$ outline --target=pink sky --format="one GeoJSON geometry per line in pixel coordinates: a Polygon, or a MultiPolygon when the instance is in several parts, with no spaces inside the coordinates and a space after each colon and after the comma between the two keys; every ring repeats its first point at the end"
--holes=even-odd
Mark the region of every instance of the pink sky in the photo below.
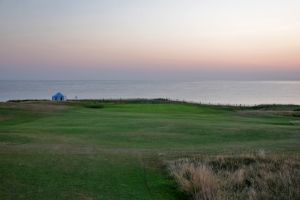
{"type": "Polygon", "coordinates": [[[44,70],[48,71],[61,69],[65,72],[81,69],[80,73],[85,73],[84,70],[94,70],[100,73],[102,69],[116,71],[136,69],[140,71],[154,70],[158,71],[207,70],[268,71],[272,72],[281,71],[291,72],[300,71],[300,1],[292,0],[262,0],[244,1],[232,0],[224,1],[220,0],[204,1],[189,0],[185,1],[174,0],[143,2],[135,0],[119,1],[71,1],[40,1],[30,0],[22,2],[15,0],[2,0],[0,4],[0,69],[1,73],[0,78],[13,77],[14,73],[21,77],[26,78],[26,72],[35,70],[42,74],[44,70]]]}

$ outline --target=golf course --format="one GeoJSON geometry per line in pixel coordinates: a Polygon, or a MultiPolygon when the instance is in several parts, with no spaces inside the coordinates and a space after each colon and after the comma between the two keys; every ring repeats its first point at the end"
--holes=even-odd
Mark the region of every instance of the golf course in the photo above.
{"type": "Polygon", "coordinates": [[[56,102],[46,101],[14,101],[0,103],[0,199],[89,199],[110,200],[119,199],[156,200],[187,199],[191,197],[180,189],[176,181],[169,172],[168,164],[180,159],[203,157],[246,155],[262,151],[263,156],[274,155],[297,158],[300,151],[300,106],[292,105],[229,106],[221,105],[205,105],[156,99],[157,100],[92,100],[56,102]]]}

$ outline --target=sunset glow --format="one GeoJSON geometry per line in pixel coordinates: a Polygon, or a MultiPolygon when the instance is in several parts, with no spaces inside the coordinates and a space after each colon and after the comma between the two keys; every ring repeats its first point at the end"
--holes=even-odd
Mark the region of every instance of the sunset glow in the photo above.
{"type": "Polygon", "coordinates": [[[47,0],[43,1],[33,0],[20,1],[14,0],[1,0],[0,5],[0,63],[1,79],[13,74],[29,70],[35,70],[42,74],[45,69],[59,68],[67,71],[84,69],[97,70],[100,74],[102,69],[137,69],[142,71],[150,69],[161,70],[219,70],[269,70],[273,72],[282,70],[294,72],[300,70],[300,0],[259,0],[247,1],[231,0],[225,1],[221,0],[203,1],[190,0],[186,1],[174,0],[162,1],[158,0],[150,1],[127,0],[121,1],[100,1],[92,0],[87,2],[78,0],[70,1],[47,0]]]}

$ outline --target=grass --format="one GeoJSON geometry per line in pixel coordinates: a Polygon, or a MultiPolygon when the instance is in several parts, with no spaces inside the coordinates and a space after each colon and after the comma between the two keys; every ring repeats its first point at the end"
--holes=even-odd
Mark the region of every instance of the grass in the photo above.
{"type": "MultiPolygon", "coordinates": [[[[0,103],[0,196],[4,199],[181,199],[188,198],[185,194],[177,190],[177,185],[174,179],[168,175],[164,163],[184,158],[194,159],[200,156],[230,155],[235,152],[245,153],[263,148],[268,154],[276,155],[280,153],[293,156],[298,155],[300,148],[300,129],[299,106],[289,105],[285,106],[271,105],[265,105],[253,107],[244,107],[222,106],[191,104],[183,102],[171,102],[163,99],[155,100],[139,100],[114,101],[110,100],[78,101],[56,103],[45,101],[24,101],[0,103]]],[[[209,174],[211,169],[214,174],[214,169],[204,163],[201,170],[209,174]]]]}
{"type": "Polygon", "coordinates": [[[202,199],[206,200],[215,199],[218,189],[218,181],[215,174],[213,172],[207,165],[201,164],[196,165],[195,163],[189,162],[176,162],[170,166],[170,173],[174,178],[182,191],[191,196],[194,200],[202,199]]]}
{"type": "Polygon", "coordinates": [[[195,157],[191,159],[177,160],[169,165],[170,174],[174,177],[180,189],[193,199],[198,200],[229,199],[270,199],[287,200],[300,198],[300,160],[298,156],[290,156],[267,155],[263,154],[230,156],[206,157],[195,157]]]}

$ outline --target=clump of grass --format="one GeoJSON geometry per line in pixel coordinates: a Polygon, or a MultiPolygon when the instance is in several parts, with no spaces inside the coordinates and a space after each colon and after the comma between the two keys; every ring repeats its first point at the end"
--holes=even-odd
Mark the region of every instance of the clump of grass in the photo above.
{"type": "Polygon", "coordinates": [[[236,156],[199,157],[175,161],[169,164],[170,173],[177,183],[180,189],[195,200],[230,199],[247,199],[251,200],[266,199],[300,199],[300,159],[296,156],[281,156],[267,155],[261,151],[259,153],[250,155],[236,156]]]}
{"type": "Polygon", "coordinates": [[[186,162],[182,162],[171,166],[171,172],[173,177],[175,178],[181,189],[183,191],[190,194],[191,195],[193,199],[202,199],[207,200],[214,199],[216,191],[217,191],[218,183],[217,179],[212,170],[207,166],[202,164],[198,165],[195,163],[186,162]]]}

